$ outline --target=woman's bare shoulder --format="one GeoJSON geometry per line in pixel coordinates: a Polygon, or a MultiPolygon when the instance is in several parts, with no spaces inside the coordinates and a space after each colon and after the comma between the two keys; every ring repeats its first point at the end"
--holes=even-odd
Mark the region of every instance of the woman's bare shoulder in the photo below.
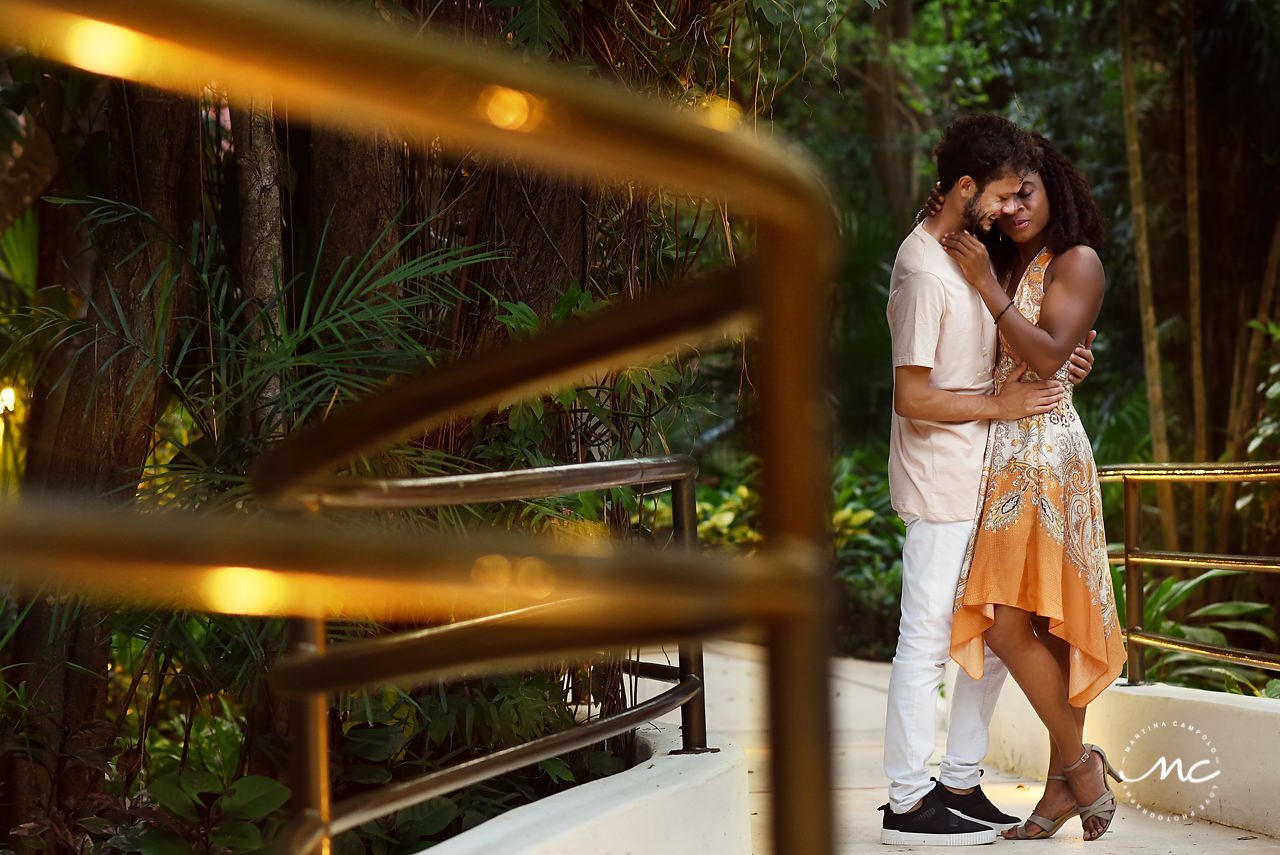
{"type": "Polygon", "coordinates": [[[1097,253],[1092,247],[1082,244],[1070,248],[1053,258],[1049,275],[1052,280],[1063,279],[1071,281],[1074,285],[1085,286],[1091,285],[1102,287],[1105,283],[1105,272],[1101,261],[1097,253]]]}

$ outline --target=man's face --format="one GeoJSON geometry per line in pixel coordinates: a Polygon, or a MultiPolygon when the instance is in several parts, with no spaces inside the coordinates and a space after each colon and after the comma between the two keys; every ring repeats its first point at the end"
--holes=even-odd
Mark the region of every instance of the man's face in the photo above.
{"type": "Polygon", "coordinates": [[[992,180],[967,200],[963,211],[965,228],[975,234],[986,233],[1000,216],[1013,214],[1017,206],[1016,195],[1022,186],[1023,180],[1022,176],[1011,173],[1005,173],[1000,177],[992,180]]]}

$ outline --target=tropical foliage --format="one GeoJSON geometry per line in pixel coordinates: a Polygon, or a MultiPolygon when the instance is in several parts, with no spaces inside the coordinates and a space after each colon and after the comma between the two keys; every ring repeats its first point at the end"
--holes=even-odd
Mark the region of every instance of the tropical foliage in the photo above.
{"type": "MultiPolygon", "coordinates": [[[[1196,608],[1179,620],[1179,609],[1186,604],[1200,587],[1215,579],[1240,575],[1238,571],[1212,569],[1187,579],[1168,577],[1147,580],[1143,587],[1143,629],[1150,632],[1204,644],[1227,645],[1227,633],[1242,641],[1245,649],[1256,649],[1268,642],[1274,644],[1277,640],[1274,624],[1274,607],[1260,602],[1236,601],[1210,603],[1196,608]]],[[[1219,665],[1191,654],[1146,648],[1146,680],[1205,688],[1234,689],[1242,684],[1265,683],[1266,677],[1256,670],[1234,665],[1219,665]]],[[[1122,567],[1112,567],[1118,613],[1126,615],[1127,602],[1122,567]]]]}

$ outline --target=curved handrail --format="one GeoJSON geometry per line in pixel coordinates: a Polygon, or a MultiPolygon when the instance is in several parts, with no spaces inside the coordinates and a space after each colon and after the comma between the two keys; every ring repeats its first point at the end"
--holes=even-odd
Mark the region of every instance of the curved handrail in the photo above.
{"type": "Polygon", "coordinates": [[[368,509],[421,508],[551,497],[631,485],[647,493],[668,489],[672,480],[695,477],[698,470],[697,462],[686,454],[660,457],[598,461],[515,470],[426,477],[392,478],[332,478],[310,482],[293,495],[298,503],[311,508],[368,509]]]}

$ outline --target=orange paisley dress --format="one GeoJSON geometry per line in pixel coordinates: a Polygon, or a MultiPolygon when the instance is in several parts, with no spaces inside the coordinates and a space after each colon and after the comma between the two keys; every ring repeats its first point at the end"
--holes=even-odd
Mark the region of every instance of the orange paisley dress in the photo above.
{"type": "MultiPolygon", "coordinates": [[[[1072,402],[1066,363],[1053,376],[1064,383],[1068,394],[1054,411],[1017,420],[994,420],[990,423],[980,494],[981,503],[957,588],[950,655],[971,677],[980,678],[983,671],[983,634],[994,622],[994,604],[1010,605],[1048,618],[1050,632],[1070,644],[1068,695],[1072,706],[1083,707],[1117,678],[1125,662],[1122,629],[1118,619],[1108,562],[1100,491],[1091,445],[1072,402]]],[[[1044,276],[1053,253],[1043,248],[1026,270],[1014,296],[1015,308],[1032,323],[1038,323],[1044,294],[1044,276]]],[[[1021,360],[1002,333],[994,383],[997,394],[1021,360]]],[[[1029,369],[1023,378],[1038,379],[1029,369]]]]}

